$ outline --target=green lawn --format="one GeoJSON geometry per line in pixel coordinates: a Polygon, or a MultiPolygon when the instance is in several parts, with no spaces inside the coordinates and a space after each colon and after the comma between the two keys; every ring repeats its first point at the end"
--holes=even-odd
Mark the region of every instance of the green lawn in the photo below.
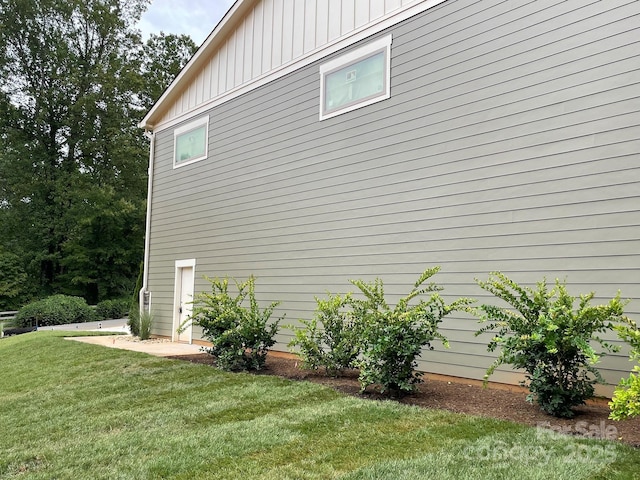
{"type": "Polygon", "coordinates": [[[403,406],[393,402],[371,402],[348,397],[312,383],[294,382],[272,377],[222,373],[210,367],[64,340],[69,333],[51,331],[34,333],[0,340],[0,479],[160,479],[376,479],[625,479],[640,478],[640,452],[625,446],[547,434],[520,425],[439,411],[403,406]]]}

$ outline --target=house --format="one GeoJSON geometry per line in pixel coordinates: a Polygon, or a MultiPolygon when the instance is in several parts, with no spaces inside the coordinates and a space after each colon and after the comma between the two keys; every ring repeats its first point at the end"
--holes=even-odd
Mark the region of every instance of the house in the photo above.
{"type": "MultiPolygon", "coordinates": [[[[264,303],[279,299],[288,322],[313,316],[314,296],[354,290],[347,280],[383,278],[386,292],[396,298],[406,293],[425,267],[441,265],[437,279],[451,298],[466,296],[493,302],[473,279],[486,279],[490,271],[500,270],[520,283],[531,285],[545,277],[567,279],[571,294],[597,292],[596,301],[606,301],[622,290],[630,317],[640,319],[640,1],[544,0],[521,2],[493,0],[238,0],[141,123],[151,140],[149,206],[143,292],[156,317],[152,333],[190,342],[201,338],[196,327],[177,334],[177,327],[189,312],[191,295],[210,286],[201,276],[257,277],[258,297],[264,303]]],[[[488,338],[474,337],[477,321],[461,314],[442,323],[452,349],[426,353],[420,367],[432,373],[480,379],[494,357],[485,350],[488,338]]],[[[605,358],[601,372],[614,384],[631,369],[625,352],[605,358]]],[[[506,367],[491,378],[508,383],[520,379],[506,367]]],[[[286,351],[291,332],[281,331],[276,349],[286,351]]]]}

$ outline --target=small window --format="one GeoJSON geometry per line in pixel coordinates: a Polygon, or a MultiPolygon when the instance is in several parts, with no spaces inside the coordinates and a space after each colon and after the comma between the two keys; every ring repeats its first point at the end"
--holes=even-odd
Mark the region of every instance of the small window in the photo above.
{"type": "Polygon", "coordinates": [[[174,167],[182,166],[203,159],[207,158],[208,136],[208,116],[176,129],[174,133],[174,167]]]}
{"type": "Polygon", "coordinates": [[[390,94],[390,54],[391,36],[387,36],[326,63],[320,67],[321,83],[320,102],[320,120],[325,119],[389,98],[390,94]]]}

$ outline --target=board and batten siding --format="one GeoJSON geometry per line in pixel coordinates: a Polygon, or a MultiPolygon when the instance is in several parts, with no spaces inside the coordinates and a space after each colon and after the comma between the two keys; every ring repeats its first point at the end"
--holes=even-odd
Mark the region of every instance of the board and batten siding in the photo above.
{"type": "Polygon", "coordinates": [[[260,0],[255,3],[227,37],[194,79],[168,109],[160,123],[168,121],[257,79],[270,74],[292,63],[337,41],[411,7],[421,4],[425,0],[260,0]]]}
{"type": "MultiPolygon", "coordinates": [[[[276,314],[287,313],[285,324],[313,316],[314,296],[355,290],[348,279],[382,280],[392,301],[407,293],[424,268],[440,264],[442,271],[433,279],[445,287],[445,298],[474,297],[480,302],[496,302],[474,283],[496,269],[529,286],[542,279],[566,279],[572,294],[596,291],[596,302],[606,302],[619,291],[632,300],[626,311],[640,321],[640,37],[638,33],[640,1],[543,0],[522,2],[456,0],[443,3],[372,37],[391,35],[391,99],[319,122],[319,65],[340,52],[209,110],[209,158],[177,169],[172,169],[173,129],[156,132],[149,279],[156,334],[171,335],[175,260],[196,258],[196,292],[209,288],[202,276],[256,277],[260,302],[283,301],[276,314]]],[[[445,319],[441,331],[452,342],[449,351],[440,347],[425,353],[419,367],[430,372],[480,379],[495,357],[486,351],[489,334],[476,339],[477,321],[464,313],[445,319]]],[[[611,384],[631,369],[625,351],[605,358],[600,369],[611,384]]],[[[493,380],[511,383],[520,379],[505,366],[494,375],[493,380]]],[[[285,350],[292,334],[283,328],[276,349],[285,350]]]]}

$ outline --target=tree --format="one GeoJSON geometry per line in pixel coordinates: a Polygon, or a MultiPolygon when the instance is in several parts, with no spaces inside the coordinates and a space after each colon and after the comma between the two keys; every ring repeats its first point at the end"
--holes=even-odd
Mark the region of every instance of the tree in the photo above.
{"type": "Polygon", "coordinates": [[[160,97],[176,76],[196,51],[198,47],[189,36],[168,34],[162,32],[158,35],[152,34],[140,51],[141,55],[140,63],[143,82],[140,97],[141,105],[148,110],[160,97]]]}
{"type": "MultiPolygon", "coordinates": [[[[78,255],[77,245],[84,242],[87,233],[86,219],[100,217],[99,213],[125,200],[137,205],[139,221],[144,217],[145,163],[145,145],[134,132],[131,118],[137,114],[131,107],[131,92],[126,83],[137,74],[127,56],[137,41],[132,26],[144,9],[147,1],[103,0],[78,1],[46,0],[0,0],[1,88],[5,95],[4,107],[9,113],[2,135],[6,146],[0,168],[8,186],[4,196],[9,248],[24,259],[31,257],[26,267],[40,292],[80,293],[92,301],[114,293],[92,275],[87,275],[87,267],[98,263],[95,253],[111,248],[103,242],[94,252],[78,255]]],[[[132,245],[142,245],[142,232],[120,230],[132,245]]],[[[125,272],[120,282],[125,283],[129,272],[125,272]]]]}
{"type": "Polygon", "coordinates": [[[28,276],[23,289],[42,296],[54,293],[81,295],[91,302],[126,294],[132,291],[143,250],[148,145],[137,125],[145,110],[184,64],[193,44],[189,37],[166,35],[153,37],[145,46],[134,27],[149,0],[0,0],[0,219],[3,229],[0,246],[13,255],[10,262],[28,276]],[[168,61],[175,53],[177,61],[168,61]]]}
{"type": "Polygon", "coordinates": [[[21,265],[20,259],[17,255],[4,251],[0,246],[0,310],[13,310],[20,307],[20,298],[28,298],[29,293],[27,290],[27,276],[21,265]]]}

